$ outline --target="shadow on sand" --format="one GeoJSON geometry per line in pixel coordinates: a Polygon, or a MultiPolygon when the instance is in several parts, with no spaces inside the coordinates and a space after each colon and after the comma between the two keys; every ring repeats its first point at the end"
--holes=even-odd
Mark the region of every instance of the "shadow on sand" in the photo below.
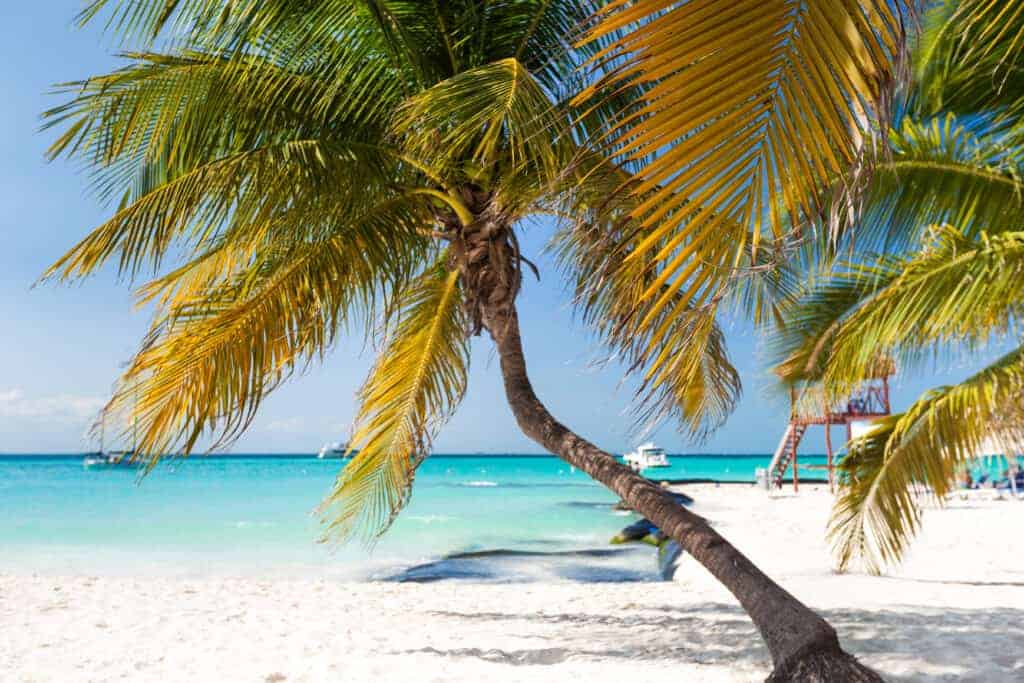
{"type": "Polygon", "coordinates": [[[418,564],[380,578],[384,581],[425,583],[446,580],[516,582],[558,579],[580,582],[627,582],[660,580],[654,569],[654,560],[650,559],[651,571],[641,571],[622,564],[627,563],[639,553],[654,556],[650,548],[624,547],[620,548],[602,548],[560,551],[550,551],[499,549],[453,553],[435,561],[418,564]]]}

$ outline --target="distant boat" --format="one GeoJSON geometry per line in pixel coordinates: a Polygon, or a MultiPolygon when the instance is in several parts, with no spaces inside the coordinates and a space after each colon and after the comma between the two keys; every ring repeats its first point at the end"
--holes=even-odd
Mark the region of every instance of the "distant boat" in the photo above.
{"type": "MultiPolygon", "coordinates": [[[[319,451],[317,455],[318,459],[344,459],[348,453],[348,444],[344,442],[330,442],[324,444],[319,451]]],[[[350,454],[354,456],[358,454],[358,449],[352,449],[350,454]]]]}
{"type": "Polygon", "coordinates": [[[623,458],[626,464],[636,471],[640,471],[650,468],[662,468],[671,466],[664,449],[658,447],[652,442],[648,442],[639,446],[635,451],[625,454],[623,458]]]}
{"type": "MultiPolygon", "coordinates": [[[[100,415],[98,423],[99,433],[99,450],[83,455],[83,467],[87,469],[128,468],[136,468],[142,465],[141,461],[135,459],[135,446],[130,450],[118,450],[108,451],[104,449],[105,426],[107,417],[105,409],[100,415]]],[[[132,442],[137,444],[137,420],[133,420],[132,427],[132,442]]]]}
{"type": "Polygon", "coordinates": [[[96,452],[86,454],[83,458],[83,466],[86,468],[128,467],[133,468],[138,467],[140,462],[133,460],[133,451],[113,451],[105,452],[101,450],[96,452]]]}

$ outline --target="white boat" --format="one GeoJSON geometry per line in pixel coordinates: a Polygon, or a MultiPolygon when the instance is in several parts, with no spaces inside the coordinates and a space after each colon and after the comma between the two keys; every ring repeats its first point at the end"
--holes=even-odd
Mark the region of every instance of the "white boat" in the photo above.
{"type": "MultiPolygon", "coordinates": [[[[347,443],[343,442],[330,442],[324,444],[319,451],[317,455],[318,459],[340,459],[345,457],[349,452],[347,443]]],[[[353,456],[359,453],[357,449],[352,449],[350,454],[353,456]]]]}
{"type": "MultiPolygon", "coordinates": [[[[130,468],[142,467],[142,461],[135,458],[135,450],[105,450],[104,443],[106,413],[101,413],[98,423],[99,437],[99,450],[83,454],[83,467],[87,469],[130,468]]],[[[136,426],[133,422],[133,442],[137,443],[136,432],[136,426]]]]}
{"type": "Polygon", "coordinates": [[[83,458],[83,467],[88,468],[123,467],[138,467],[140,463],[132,459],[133,453],[130,451],[111,451],[109,452],[100,451],[86,454],[83,458]]]}
{"type": "Polygon", "coordinates": [[[86,468],[105,466],[109,464],[109,457],[107,454],[100,452],[86,454],[83,458],[83,466],[86,468]]]}
{"type": "Polygon", "coordinates": [[[625,463],[635,470],[640,471],[649,468],[662,468],[671,466],[667,456],[665,450],[656,446],[652,441],[639,446],[635,451],[628,453],[623,456],[625,463]]]}

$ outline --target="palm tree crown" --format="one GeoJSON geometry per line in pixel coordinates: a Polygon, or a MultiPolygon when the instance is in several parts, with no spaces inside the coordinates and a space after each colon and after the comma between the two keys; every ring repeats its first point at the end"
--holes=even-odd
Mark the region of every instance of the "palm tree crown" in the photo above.
{"type": "Polygon", "coordinates": [[[405,501],[417,462],[427,453],[431,435],[456,406],[465,390],[468,359],[465,331],[474,326],[474,310],[449,263],[458,230],[486,211],[509,222],[583,201],[566,190],[576,148],[567,116],[556,109],[574,69],[567,40],[594,8],[580,2],[420,2],[122,3],[98,0],[85,11],[85,19],[100,14],[146,49],[126,53],[128,65],[113,73],[66,86],[73,99],[48,113],[48,124],[65,129],[50,153],[77,156],[92,165],[97,192],[118,202],[116,213],[53,266],[49,274],[65,278],[85,276],[113,257],[124,274],[159,271],[140,291],[141,301],[156,303],[156,320],[110,404],[113,410],[138,396],[141,453],[190,452],[202,436],[216,433],[218,444],[231,440],[247,427],[264,396],[297,369],[323,356],[342,330],[355,325],[383,343],[378,361],[360,393],[361,405],[353,440],[362,450],[331,495],[333,530],[380,532],[405,501]],[[158,52],[153,39],[174,31],[158,52]]]}
{"type": "MultiPolygon", "coordinates": [[[[47,113],[47,125],[63,129],[50,154],[82,158],[93,170],[93,184],[100,197],[118,202],[116,212],[53,266],[48,277],[83,278],[111,259],[127,277],[154,276],[139,289],[139,301],[155,305],[156,319],[107,409],[133,411],[140,436],[136,449],[154,461],[162,453],[192,451],[203,437],[227,444],[249,426],[264,396],[294,372],[323,357],[342,332],[356,328],[380,347],[379,359],[359,394],[361,404],[352,443],[361,449],[326,501],[332,535],[381,533],[406,501],[416,467],[429,450],[430,440],[464,395],[469,354],[466,333],[482,329],[480,297],[515,299],[527,261],[518,251],[516,231],[529,216],[553,215],[565,225],[554,241],[585,315],[613,346],[639,358],[645,338],[629,335],[627,321],[653,277],[643,259],[620,271],[614,264],[647,234],[629,228],[629,176],[582,143],[590,129],[625,106],[625,94],[579,109],[567,105],[582,61],[598,53],[601,39],[571,50],[569,41],[596,9],[589,2],[377,2],[169,3],[163,13],[136,3],[96,0],[82,18],[101,16],[142,48],[126,53],[127,67],[64,87],[71,100],[47,113]],[[505,258],[494,242],[511,244],[515,264],[490,263],[485,272],[456,274],[456,263],[505,258]]],[[[682,316],[661,326],[660,339],[673,355],[660,359],[640,391],[649,417],[677,409],[686,427],[698,433],[723,420],[738,397],[739,383],[712,315],[693,320],[682,316]]]]}
{"type": "Polygon", "coordinates": [[[81,159],[94,170],[95,190],[118,205],[114,214],[53,266],[51,277],[84,277],[112,259],[128,278],[152,274],[139,296],[156,309],[154,324],[111,401],[110,409],[132,409],[140,430],[139,452],[149,457],[193,450],[202,437],[227,443],[248,427],[265,395],[294,372],[321,358],[343,332],[356,327],[379,345],[378,359],[362,388],[353,444],[361,448],[324,503],[329,536],[374,535],[386,529],[408,498],[416,467],[466,390],[468,334],[486,330],[498,350],[508,403],[526,435],[613,490],[675,540],[731,590],[762,632],[777,668],[772,680],[879,680],[841,649],[834,629],[765,575],[700,517],[555,419],[532,390],[522,349],[514,301],[529,263],[518,247],[524,219],[547,213],[562,219],[553,243],[585,322],[640,375],[639,418],[677,417],[686,431],[700,434],[724,420],[741,389],[715,318],[722,303],[735,300],[763,319],[776,315],[791,283],[778,273],[788,226],[802,227],[821,212],[820,189],[843,176],[843,202],[857,196],[875,118],[890,98],[903,55],[904,0],[692,0],[448,0],[91,0],[82,19],[105,18],[133,49],[123,70],[67,86],[70,101],[48,113],[48,124],[63,130],[51,152],[81,159]]]}

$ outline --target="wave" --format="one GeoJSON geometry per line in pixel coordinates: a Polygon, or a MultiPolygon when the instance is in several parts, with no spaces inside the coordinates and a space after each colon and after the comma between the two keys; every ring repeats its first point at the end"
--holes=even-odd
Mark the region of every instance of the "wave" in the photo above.
{"type": "Polygon", "coordinates": [[[407,515],[406,518],[412,520],[429,524],[437,522],[448,522],[457,518],[448,515],[432,514],[427,515],[407,515]]]}
{"type": "Polygon", "coordinates": [[[476,480],[465,482],[431,482],[424,480],[431,485],[463,488],[467,487],[474,488],[492,488],[496,487],[522,489],[565,488],[584,487],[590,489],[601,485],[593,482],[586,483],[572,482],[516,482],[508,481],[498,482],[487,480],[476,480]]]}

